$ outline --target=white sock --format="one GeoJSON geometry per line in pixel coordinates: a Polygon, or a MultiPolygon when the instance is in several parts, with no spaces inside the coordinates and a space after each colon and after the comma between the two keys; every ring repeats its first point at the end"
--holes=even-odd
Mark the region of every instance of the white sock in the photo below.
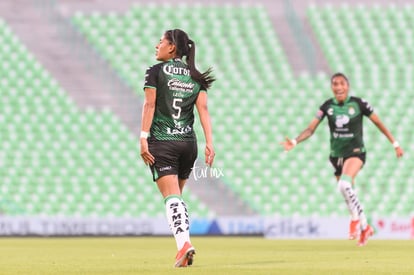
{"type": "Polygon", "coordinates": [[[367,225],[367,220],[365,215],[363,211],[363,208],[359,201],[355,192],[352,187],[352,183],[351,185],[352,179],[346,175],[342,175],[338,183],[338,186],[340,191],[344,198],[348,208],[351,214],[351,220],[355,220],[359,219],[362,229],[365,229],[367,225]]]}
{"type": "Polygon", "coordinates": [[[166,196],[165,200],[166,213],[168,222],[171,230],[175,238],[178,251],[184,246],[185,242],[190,242],[189,229],[189,221],[187,209],[185,204],[181,197],[176,195],[166,196]]]}
{"type": "MultiPolygon", "coordinates": [[[[347,203],[348,208],[350,212],[351,218],[352,221],[356,221],[360,220],[360,216],[358,212],[359,211],[352,211],[348,205],[347,203]]],[[[353,189],[353,192],[354,190],[356,196],[357,196],[356,192],[357,191],[353,189]]],[[[351,186],[352,188],[352,183],[351,186]]]]}
{"type": "MultiPolygon", "coordinates": [[[[362,204],[361,207],[362,211],[360,212],[358,217],[355,219],[359,219],[359,222],[360,226],[363,230],[366,229],[366,228],[368,224],[367,219],[365,215],[365,212],[363,210],[362,204]]],[[[354,188],[354,191],[357,197],[357,192],[354,188]]]]}

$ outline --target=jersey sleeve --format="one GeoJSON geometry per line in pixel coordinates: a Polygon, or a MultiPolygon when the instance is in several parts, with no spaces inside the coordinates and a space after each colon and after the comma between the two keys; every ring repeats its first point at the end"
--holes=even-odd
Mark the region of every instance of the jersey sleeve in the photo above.
{"type": "Polygon", "coordinates": [[[201,85],[200,88],[200,92],[203,91],[207,93],[207,88],[205,86],[201,85]]]}
{"type": "Polygon", "coordinates": [[[329,101],[324,102],[321,106],[320,106],[318,111],[316,112],[315,117],[316,118],[320,120],[321,122],[327,114],[328,107],[329,105],[329,101]]]}
{"type": "Polygon", "coordinates": [[[365,100],[360,98],[358,99],[362,114],[368,117],[369,116],[374,112],[374,111],[373,107],[365,100]]]}
{"type": "Polygon", "coordinates": [[[158,83],[158,78],[159,66],[151,66],[146,70],[144,84],[144,89],[147,88],[156,88],[158,83]]]}

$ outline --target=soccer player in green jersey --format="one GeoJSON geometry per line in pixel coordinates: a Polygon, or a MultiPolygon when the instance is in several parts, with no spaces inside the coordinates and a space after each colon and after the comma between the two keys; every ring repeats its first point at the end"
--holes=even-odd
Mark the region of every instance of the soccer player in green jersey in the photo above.
{"type": "Polygon", "coordinates": [[[344,198],[351,215],[349,238],[354,240],[359,236],[358,245],[361,246],[365,245],[369,237],[374,233],[372,228],[368,223],[362,207],[353,188],[354,179],[365,163],[366,151],[363,140],[363,117],[367,116],[387,138],[393,146],[397,157],[403,156],[403,151],[399,144],[382,122],[368,102],[358,97],[353,96],[349,96],[349,83],[347,77],[341,73],[336,73],[331,78],[331,86],[334,96],[323,103],[320,107],[315,117],[310,123],[307,128],[303,131],[294,139],[287,138],[282,144],[286,152],[293,149],[296,145],[312,136],[314,132],[322,120],[327,117],[330,133],[330,160],[335,170],[335,175],[338,181],[338,187],[344,198]]]}
{"type": "Polygon", "coordinates": [[[211,167],[215,154],[213,146],[212,129],[207,104],[207,90],[215,79],[210,75],[211,69],[201,74],[195,67],[195,44],[184,31],[177,29],[165,31],[156,47],[156,59],[161,62],[147,69],[144,83],[145,100],[143,105],[140,142],[141,146],[141,156],[144,162],[149,165],[155,181],[164,199],[168,222],[176,241],[178,251],[176,257],[175,267],[185,267],[192,264],[195,250],[190,241],[188,211],[181,195],[185,184],[190,174],[197,156],[197,140],[193,129],[194,117],[194,106],[196,106],[206,141],[205,154],[205,163],[211,167]]]}

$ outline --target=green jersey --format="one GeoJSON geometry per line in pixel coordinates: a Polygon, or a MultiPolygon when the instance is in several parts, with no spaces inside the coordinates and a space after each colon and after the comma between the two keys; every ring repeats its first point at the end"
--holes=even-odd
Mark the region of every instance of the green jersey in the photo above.
{"type": "Polygon", "coordinates": [[[363,140],[363,116],[369,117],[373,112],[373,108],[363,99],[356,97],[350,96],[342,103],[338,103],[335,98],[331,98],[321,105],[316,117],[321,121],[325,116],[327,117],[330,131],[330,150],[331,148],[330,156],[335,157],[346,157],[355,154],[359,154],[366,151],[363,140]]]}
{"type": "Polygon", "coordinates": [[[180,59],[176,58],[165,62],[159,63],[147,69],[145,79],[144,88],[152,88],[156,89],[156,104],[154,116],[150,131],[150,138],[157,140],[191,141],[197,139],[193,130],[194,116],[194,106],[200,90],[207,90],[191,78],[188,66],[180,59]]]}

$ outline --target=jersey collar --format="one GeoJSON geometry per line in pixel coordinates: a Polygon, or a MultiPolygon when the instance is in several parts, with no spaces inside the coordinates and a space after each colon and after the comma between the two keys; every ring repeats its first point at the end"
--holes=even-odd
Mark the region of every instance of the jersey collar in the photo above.
{"type": "Polygon", "coordinates": [[[182,59],[178,57],[174,57],[176,58],[173,58],[169,61],[182,62],[183,63],[182,59]]]}
{"type": "MultiPolygon", "coordinates": [[[[349,94],[342,104],[348,103],[350,101],[350,97],[349,94]]],[[[341,103],[340,104],[334,96],[333,100],[335,104],[340,105],[341,103]]]]}

